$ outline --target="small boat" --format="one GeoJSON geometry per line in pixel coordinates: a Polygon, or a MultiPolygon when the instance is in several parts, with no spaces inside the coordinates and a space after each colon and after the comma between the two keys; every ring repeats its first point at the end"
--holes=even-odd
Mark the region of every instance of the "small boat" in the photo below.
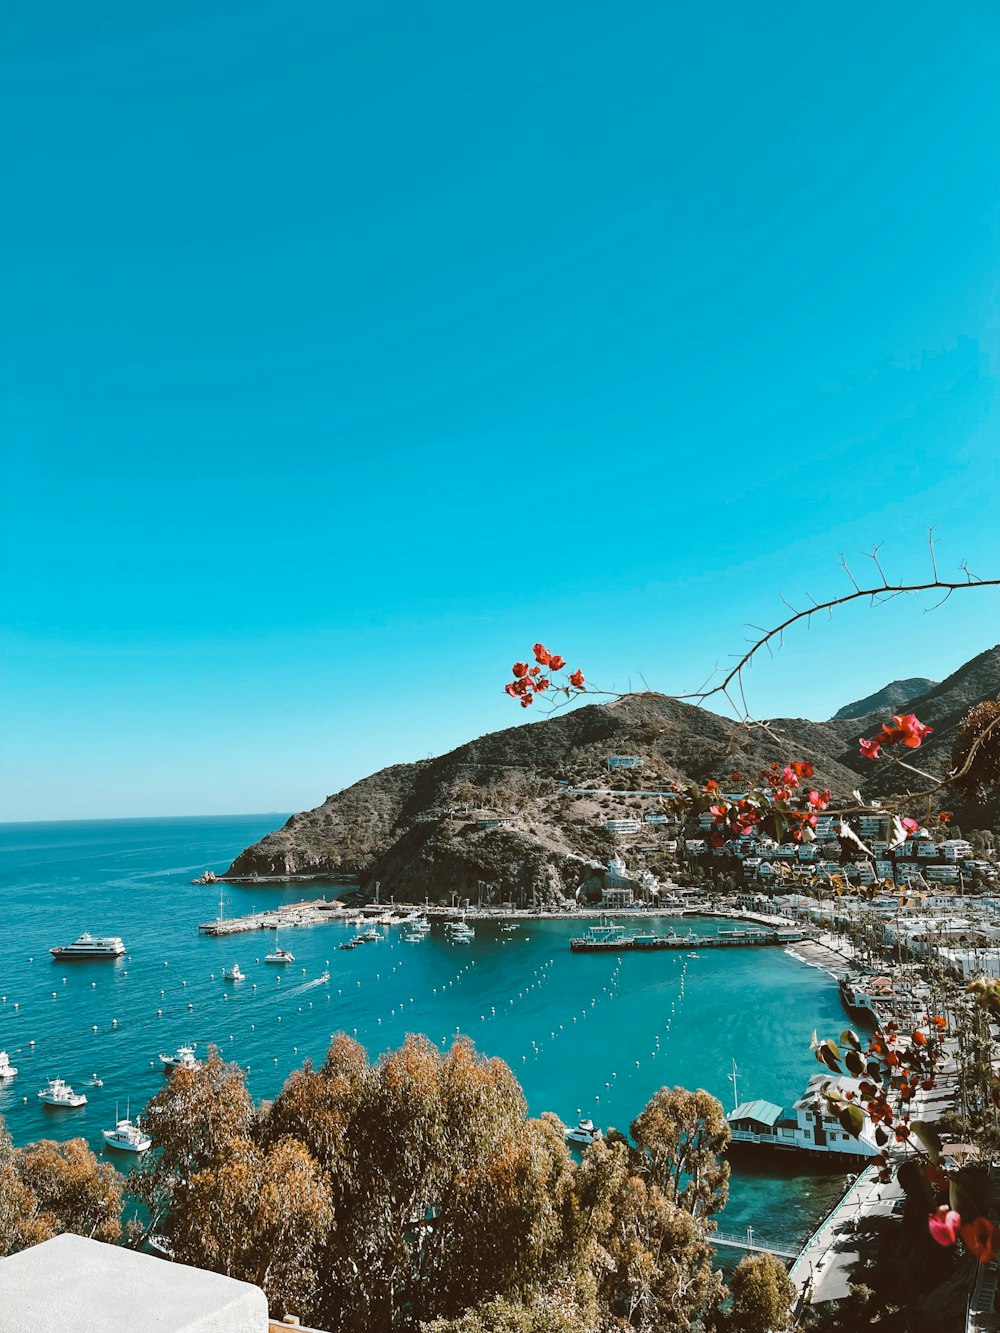
{"type": "Polygon", "coordinates": [[[85,931],[74,943],[66,946],[56,946],[49,950],[53,957],[63,961],[72,959],[83,958],[118,957],[126,952],[125,945],[120,937],[94,937],[85,931]]]}
{"type": "Polygon", "coordinates": [[[697,959],[701,956],[696,952],[688,952],[686,955],[687,958],[692,959],[697,959]]]}
{"type": "Polygon", "coordinates": [[[87,1083],[88,1086],[99,1088],[104,1086],[104,1082],[95,1072],[87,1083]]]}
{"type": "Polygon", "coordinates": [[[344,950],[351,950],[358,946],[361,942],[360,938],[354,937],[341,943],[339,947],[344,950]]]}
{"type": "Polygon", "coordinates": [[[501,925],[501,933],[511,933],[517,931],[520,927],[514,923],[506,923],[501,925]]]}
{"type": "Polygon", "coordinates": [[[245,980],[246,976],[242,972],[237,962],[230,968],[223,968],[223,980],[234,982],[245,980]]]}
{"type": "Polygon", "coordinates": [[[159,1058],[165,1069],[179,1068],[193,1070],[200,1068],[200,1062],[194,1056],[195,1046],[180,1046],[175,1055],[167,1055],[161,1052],[159,1058]]]}
{"type": "Polygon", "coordinates": [[[102,1136],[107,1146],[123,1151],[139,1153],[147,1151],[151,1145],[152,1139],[140,1129],[138,1122],[134,1123],[128,1117],[128,1106],[126,1119],[119,1119],[116,1105],[116,1124],[113,1130],[102,1130],[102,1136]]]}
{"type": "Polygon", "coordinates": [[[74,1108],[82,1106],[88,1102],[85,1094],[76,1094],[71,1087],[60,1078],[49,1080],[47,1086],[38,1092],[39,1099],[45,1104],[61,1108],[74,1108]]]}
{"type": "Polygon", "coordinates": [[[7,1051],[4,1050],[0,1052],[0,1079],[8,1079],[13,1078],[18,1074],[18,1069],[10,1064],[9,1056],[7,1051]]]}
{"type": "Polygon", "coordinates": [[[265,956],[264,963],[269,964],[284,965],[295,961],[294,956],[290,951],[282,949],[278,947],[278,930],[275,928],[272,950],[265,956]]]}
{"type": "Polygon", "coordinates": [[[577,1128],[565,1130],[565,1138],[567,1142],[584,1146],[588,1146],[603,1138],[602,1131],[594,1125],[591,1119],[580,1119],[577,1128]]]}
{"type": "Polygon", "coordinates": [[[381,942],[383,937],[376,928],[372,926],[357,937],[360,942],[381,942]]]}

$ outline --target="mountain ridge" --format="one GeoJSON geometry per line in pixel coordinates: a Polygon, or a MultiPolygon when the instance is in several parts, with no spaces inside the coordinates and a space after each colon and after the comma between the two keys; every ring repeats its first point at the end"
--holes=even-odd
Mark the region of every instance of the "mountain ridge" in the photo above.
{"type": "MultiPolygon", "coordinates": [[[[299,813],[235,858],[226,875],[294,876],[308,874],[356,874],[365,882],[378,881],[402,901],[458,892],[473,897],[486,885],[496,900],[553,902],[571,895],[620,844],[602,825],[609,819],[638,818],[655,806],[655,797],[629,796],[631,789],[665,789],[670,782],[756,774],[774,761],[811,760],[817,785],[844,796],[859,787],[868,795],[885,795],[900,789],[900,771],[894,765],[861,759],[857,739],[873,734],[889,712],[882,708],[865,717],[835,717],[823,723],[801,718],[774,718],[766,729],[748,726],[668,696],[644,692],[476,737],[441,756],[387,767],[331,795],[315,809],[299,813]],[[609,755],[634,756],[643,762],[636,775],[606,766],[609,755]],[[511,816],[515,822],[498,828],[482,823],[494,816],[511,816]]],[[[938,683],[917,695],[894,703],[895,711],[914,711],[935,730],[916,758],[924,771],[941,772],[947,767],[955,727],[973,702],[1000,695],[1000,648],[986,650],[938,683]]]]}

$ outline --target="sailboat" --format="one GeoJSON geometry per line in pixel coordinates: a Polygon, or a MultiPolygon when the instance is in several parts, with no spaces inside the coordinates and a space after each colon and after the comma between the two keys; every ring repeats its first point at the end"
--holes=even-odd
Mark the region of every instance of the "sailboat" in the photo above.
{"type": "Polygon", "coordinates": [[[290,951],[282,949],[278,947],[278,929],[275,927],[273,946],[271,951],[265,957],[264,962],[267,964],[276,964],[281,965],[293,962],[295,961],[294,956],[290,951]]]}

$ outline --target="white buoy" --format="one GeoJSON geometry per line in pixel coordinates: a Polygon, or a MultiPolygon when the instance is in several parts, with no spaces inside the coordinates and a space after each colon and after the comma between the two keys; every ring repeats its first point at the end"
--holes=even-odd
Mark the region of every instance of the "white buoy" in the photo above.
{"type": "Polygon", "coordinates": [[[162,1008],[158,1009],[157,1010],[157,1016],[162,1016],[162,1008]]]}
{"type": "Polygon", "coordinates": [[[32,1039],[29,1042],[29,1046],[33,1047],[35,1045],[35,1041],[36,1040],[32,1039]]]}

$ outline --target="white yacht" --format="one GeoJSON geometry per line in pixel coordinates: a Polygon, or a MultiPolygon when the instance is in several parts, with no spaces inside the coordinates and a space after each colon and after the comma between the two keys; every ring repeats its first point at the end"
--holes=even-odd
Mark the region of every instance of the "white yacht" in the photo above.
{"type": "Polygon", "coordinates": [[[151,1145],[151,1138],[139,1126],[138,1121],[134,1123],[128,1117],[128,1107],[126,1119],[119,1119],[116,1106],[116,1123],[115,1128],[102,1130],[102,1136],[107,1146],[123,1151],[139,1153],[147,1151],[151,1145]]]}
{"type": "Polygon", "coordinates": [[[87,1098],[85,1094],[76,1094],[71,1087],[60,1078],[49,1080],[47,1086],[38,1092],[39,1099],[44,1103],[56,1107],[71,1108],[80,1107],[87,1103],[87,1098]]]}
{"type": "Polygon", "coordinates": [[[9,1056],[7,1051],[3,1050],[0,1053],[0,1080],[14,1078],[18,1072],[17,1068],[10,1064],[9,1056]]]}
{"type": "Polygon", "coordinates": [[[575,1129],[566,1129],[565,1138],[567,1142],[583,1146],[587,1146],[603,1138],[602,1131],[594,1125],[590,1119],[581,1119],[575,1129]]]}
{"type": "Polygon", "coordinates": [[[381,942],[382,936],[376,927],[372,926],[360,935],[359,939],[364,942],[381,942]]]}
{"type": "Polygon", "coordinates": [[[474,940],[475,932],[464,920],[446,924],[445,928],[447,937],[451,943],[468,944],[474,940]]]}
{"type": "Polygon", "coordinates": [[[237,962],[230,968],[223,969],[223,979],[232,982],[245,980],[246,976],[241,970],[237,962]]]}
{"type": "Polygon", "coordinates": [[[200,1068],[200,1062],[194,1056],[194,1046],[180,1046],[175,1055],[168,1055],[161,1052],[159,1058],[165,1069],[179,1068],[193,1070],[200,1068]]]}
{"type": "Polygon", "coordinates": [[[85,931],[80,937],[70,945],[53,947],[49,950],[53,957],[63,961],[76,958],[119,957],[127,951],[121,937],[94,937],[85,931]]]}
{"type": "Polygon", "coordinates": [[[278,947],[278,932],[275,928],[272,950],[265,956],[264,963],[270,964],[284,965],[295,961],[293,954],[289,951],[278,947]]]}

